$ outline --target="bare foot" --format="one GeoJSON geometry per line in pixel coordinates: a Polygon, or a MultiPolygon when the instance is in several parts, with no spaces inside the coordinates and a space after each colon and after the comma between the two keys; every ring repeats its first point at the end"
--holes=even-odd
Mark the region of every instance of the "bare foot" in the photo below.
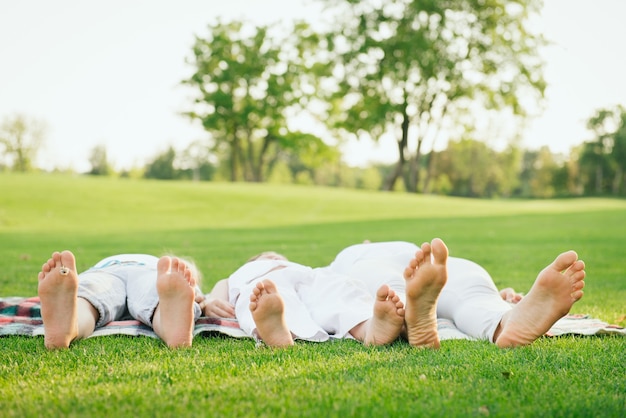
{"type": "Polygon", "coordinates": [[[41,311],[44,327],[44,344],[48,349],[68,348],[70,344],[78,335],[77,293],[78,289],[78,277],[76,269],[76,261],[72,252],[68,251],[54,252],[49,260],[42,266],[42,270],[38,275],[38,293],[41,303],[41,311]]]}
{"type": "Polygon", "coordinates": [[[413,346],[419,347],[440,348],[440,342],[437,327],[437,320],[436,311],[438,297],[447,280],[447,265],[448,249],[441,239],[435,238],[431,244],[424,242],[403,273],[406,281],[406,310],[405,319],[408,341],[413,346]]]}
{"type": "Polygon", "coordinates": [[[400,334],[404,325],[404,313],[405,315],[404,305],[394,290],[390,289],[388,285],[384,284],[377,291],[373,317],[367,321],[367,327],[364,340],[364,345],[383,345],[388,344],[396,340],[400,334]]]}
{"type": "Polygon", "coordinates": [[[529,293],[511,310],[504,314],[494,338],[496,344],[500,347],[513,347],[527,345],[546,333],[555,322],[567,314],[575,302],[582,298],[585,274],[583,261],[579,260],[575,251],[569,251],[559,255],[553,262],[540,272],[529,293]]]}
{"type": "Polygon", "coordinates": [[[194,319],[193,305],[195,298],[195,287],[196,281],[187,265],[176,257],[165,256],[160,258],[157,264],[157,290],[159,297],[159,302],[153,318],[153,327],[158,336],[171,348],[192,346],[194,319]]]}
{"type": "Polygon", "coordinates": [[[259,337],[269,346],[274,347],[283,347],[293,345],[294,343],[292,335],[287,326],[284,315],[284,302],[277,289],[275,284],[271,280],[267,279],[257,283],[251,294],[249,308],[254,319],[259,337]]]}

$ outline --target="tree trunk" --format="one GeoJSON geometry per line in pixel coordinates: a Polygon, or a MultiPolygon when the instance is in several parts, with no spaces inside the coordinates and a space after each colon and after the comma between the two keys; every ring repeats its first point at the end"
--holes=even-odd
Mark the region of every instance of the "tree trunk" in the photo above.
{"type": "Polygon", "coordinates": [[[405,162],[403,151],[401,151],[401,154],[397,162],[393,171],[389,175],[383,184],[383,190],[388,191],[393,190],[395,183],[402,172],[405,162]]]}
{"type": "MultiPolygon", "coordinates": [[[[435,151],[435,145],[439,136],[440,129],[438,127],[441,124],[438,124],[436,129],[432,123],[430,127],[437,130],[434,132],[429,154],[426,157],[426,176],[422,190],[423,193],[430,193],[431,189],[432,178],[435,173],[435,164],[436,158],[435,151]]],[[[442,110],[441,115],[442,120],[447,113],[447,111],[449,102],[446,102],[442,110]]]]}
{"type": "Polygon", "coordinates": [[[602,167],[599,163],[596,168],[596,182],[595,186],[597,195],[602,193],[603,173],[602,167]]]}
{"type": "Polygon", "coordinates": [[[422,192],[426,194],[430,194],[431,190],[432,177],[433,177],[435,170],[435,161],[436,157],[435,153],[432,148],[430,152],[427,156],[427,160],[426,164],[427,168],[426,175],[422,192]]]}
{"type": "Polygon", "coordinates": [[[411,193],[416,193],[417,189],[416,188],[417,181],[419,168],[419,160],[415,158],[411,158],[409,162],[409,168],[408,173],[404,176],[405,190],[411,193]]]}
{"type": "Polygon", "coordinates": [[[269,134],[268,134],[263,138],[263,142],[258,155],[257,166],[257,181],[261,182],[265,179],[265,175],[269,176],[271,169],[270,165],[266,161],[266,156],[270,145],[274,138],[269,134]]]}
{"type": "Polygon", "coordinates": [[[231,182],[236,182],[237,180],[237,169],[238,151],[238,147],[237,142],[238,141],[234,140],[231,143],[230,150],[231,148],[230,155],[230,176],[231,182]]]}
{"type": "Polygon", "coordinates": [[[230,160],[231,182],[235,182],[238,181],[238,169],[239,155],[241,152],[239,140],[237,133],[238,133],[238,126],[236,122],[233,122],[232,131],[232,141],[230,145],[231,150],[230,153],[230,160]]]}
{"type": "Polygon", "coordinates": [[[407,106],[406,101],[403,108],[403,116],[401,138],[397,143],[399,153],[399,157],[394,170],[390,174],[383,184],[383,190],[389,191],[393,190],[395,183],[402,173],[406,161],[405,154],[406,146],[407,148],[408,139],[409,117],[406,110],[407,106]]]}
{"type": "Polygon", "coordinates": [[[612,186],[612,191],[613,195],[619,195],[624,174],[622,170],[622,167],[618,166],[616,169],[616,171],[612,186]]]}
{"type": "Polygon", "coordinates": [[[421,150],[423,142],[423,137],[419,137],[417,144],[416,149],[411,166],[411,176],[407,185],[407,191],[413,193],[417,193],[419,190],[418,186],[420,181],[421,157],[421,150]]]}

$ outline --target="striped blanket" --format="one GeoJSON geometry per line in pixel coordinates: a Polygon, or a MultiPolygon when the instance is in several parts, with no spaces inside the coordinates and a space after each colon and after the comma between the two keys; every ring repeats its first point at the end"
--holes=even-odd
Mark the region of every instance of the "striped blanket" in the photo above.
{"type": "MultiPolygon", "coordinates": [[[[0,298],[0,336],[16,335],[31,336],[43,336],[44,332],[40,309],[39,297],[24,298],[16,297],[0,298]]],[[[202,317],[195,323],[194,336],[201,334],[209,335],[217,333],[239,338],[248,336],[239,327],[237,319],[202,317]]],[[[109,335],[145,336],[158,338],[152,329],[138,321],[130,319],[112,322],[103,327],[97,329],[90,337],[109,335]]]]}
{"type": "MultiPolygon", "coordinates": [[[[29,336],[43,336],[43,328],[38,297],[25,298],[19,297],[11,297],[7,298],[0,298],[0,336],[18,335],[29,336]]],[[[585,315],[568,315],[557,322],[546,335],[550,336],[573,335],[593,335],[614,334],[626,336],[626,328],[616,326],[585,315]]],[[[195,323],[194,336],[201,335],[223,334],[232,337],[238,338],[249,337],[239,327],[237,319],[225,318],[202,317],[195,323]]],[[[112,322],[96,330],[91,337],[110,335],[120,335],[157,337],[153,330],[136,320],[125,320],[112,322]]],[[[459,339],[472,339],[472,338],[458,330],[452,321],[439,318],[438,325],[440,340],[459,339]]]]}

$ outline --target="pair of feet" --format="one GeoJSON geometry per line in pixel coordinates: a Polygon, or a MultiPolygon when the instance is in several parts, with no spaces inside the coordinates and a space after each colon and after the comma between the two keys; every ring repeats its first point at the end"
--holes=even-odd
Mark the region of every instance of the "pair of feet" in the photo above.
{"type": "MultiPolygon", "coordinates": [[[[78,289],[78,276],[75,257],[71,251],[54,252],[51,258],[43,265],[38,277],[38,292],[41,302],[41,312],[45,334],[44,339],[46,347],[52,349],[68,347],[73,340],[89,336],[93,331],[99,315],[95,308],[84,299],[77,297],[78,289]]],[[[170,347],[190,346],[192,342],[194,322],[195,279],[187,265],[181,260],[175,257],[164,256],[160,258],[157,264],[157,277],[156,284],[159,297],[159,303],[154,313],[152,326],[156,334],[170,347]]]]}
{"type": "MultiPolygon", "coordinates": [[[[435,239],[430,243],[424,243],[403,272],[406,283],[406,307],[396,293],[385,284],[377,291],[372,318],[359,326],[359,338],[367,345],[383,345],[393,342],[405,330],[410,345],[417,347],[440,348],[440,342],[437,327],[436,309],[438,297],[447,281],[447,266],[448,250],[443,240],[435,239]]],[[[528,345],[547,332],[554,323],[568,313],[572,305],[582,297],[585,277],[584,264],[573,250],[559,255],[554,261],[539,273],[529,293],[510,310],[504,314],[493,338],[493,342],[500,347],[505,348],[528,345]]],[[[273,282],[265,280],[257,284],[250,298],[250,308],[260,337],[270,346],[287,346],[295,343],[284,319],[284,303],[273,282]]]]}

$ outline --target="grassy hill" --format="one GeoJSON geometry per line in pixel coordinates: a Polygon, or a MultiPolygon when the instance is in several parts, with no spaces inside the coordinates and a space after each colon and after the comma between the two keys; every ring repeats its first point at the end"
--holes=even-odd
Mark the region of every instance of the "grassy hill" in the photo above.
{"type": "MultiPolygon", "coordinates": [[[[290,259],[313,266],[327,265],[341,248],[363,240],[405,240],[419,243],[437,236],[445,240],[454,256],[472,259],[488,269],[498,286],[527,290],[540,270],[564,250],[575,249],[587,265],[585,296],[573,310],[626,326],[626,275],[623,260],[626,237],[626,201],[609,199],[532,200],[483,200],[297,186],[152,181],[75,176],[0,174],[0,296],[35,295],[38,269],[54,250],[72,249],[82,270],[105,256],[121,252],[174,253],[194,258],[203,272],[206,292],[215,281],[226,276],[251,255],[270,248],[285,253],[290,259]]],[[[400,343],[375,350],[347,341],[330,344],[299,344],[291,350],[275,351],[255,347],[253,342],[220,338],[197,338],[190,350],[170,351],[154,340],[104,337],[81,341],[67,352],[46,352],[40,339],[13,337],[0,339],[0,416],[104,415],[167,416],[181,415],[224,416],[381,416],[462,416],[491,414],[497,416],[619,416],[626,408],[625,338],[575,338],[543,339],[526,348],[501,351],[486,342],[446,341],[439,352],[416,351],[400,343]]]]}

